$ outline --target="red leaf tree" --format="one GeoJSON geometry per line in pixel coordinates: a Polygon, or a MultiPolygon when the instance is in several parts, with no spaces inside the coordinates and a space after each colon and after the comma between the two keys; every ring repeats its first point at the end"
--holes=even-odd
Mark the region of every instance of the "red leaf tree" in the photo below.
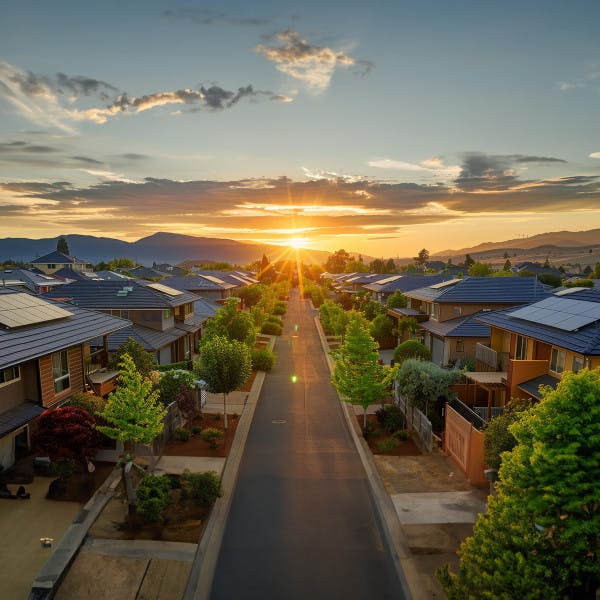
{"type": "Polygon", "coordinates": [[[40,415],[36,420],[37,430],[33,437],[33,443],[38,452],[48,455],[54,461],[73,459],[85,465],[88,459],[94,457],[99,445],[99,441],[94,419],[86,410],[65,406],[48,410],[40,415]]]}

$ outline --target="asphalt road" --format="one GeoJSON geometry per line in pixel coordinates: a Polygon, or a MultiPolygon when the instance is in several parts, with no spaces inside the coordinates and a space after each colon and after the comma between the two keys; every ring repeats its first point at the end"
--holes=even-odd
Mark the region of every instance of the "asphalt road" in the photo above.
{"type": "Polygon", "coordinates": [[[213,600],[252,599],[365,599],[404,598],[393,564],[385,546],[362,465],[346,426],[336,393],[329,381],[329,374],[313,319],[314,311],[292,290],[283,336],[276,342],[277,365],[266,378],[250,431],[217,565],[211,596],[213,600]]]}

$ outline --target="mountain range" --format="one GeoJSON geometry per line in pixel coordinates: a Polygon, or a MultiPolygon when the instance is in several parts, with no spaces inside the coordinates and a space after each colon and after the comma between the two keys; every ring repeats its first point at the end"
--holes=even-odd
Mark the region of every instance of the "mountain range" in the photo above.
{"type": "MultiPolygon", "coordinates": [[[[275,261],[287,251],[284,246],[243,242],[227,239],[199,237],[165,232],[159,232],[131,243],[117,239],[84,235],[64,235],[69,247],[70,254],[91,263],[106,262],[118,257],[127,257],[141,264],[149,266],[154,262],[176,264],[185,260],[198,261],[223,261],[238,265],[245,265],[260,259],[264,253],[271,261],[275,261]]],[[[39,239],[17,238],[8,238],[0,239],[0,262],[10,259],[27,262],[51,252],[57,248],[58,237],[39,239]]],[[[310,256],[317,262],[326,262],[329,252],[310,250],[310,256]]]]}

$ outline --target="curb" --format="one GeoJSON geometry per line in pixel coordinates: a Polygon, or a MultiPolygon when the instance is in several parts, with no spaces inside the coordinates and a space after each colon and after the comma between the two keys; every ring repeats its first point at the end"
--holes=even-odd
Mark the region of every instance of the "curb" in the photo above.
{"type": "MultiPolygon", "coordinates": [[[[235,490],[240,465],[247,438],[266,373],[261,371],[257,375],[248,396],[246,407],[241,417],[231,449],[226,461],[222,477],[223,496],[216,501],[201,539],[193,561],[187,585],[182,600],[208,600],[211,590],[226,523],[235,490]]],[[[272,350],[275,343],[275,336],[267,336],[271,338],[267,347],[272,350]]]]}
{"type": "MultiPolygon", "coordinates": [[[[428,600],[424,594],[424,590],[413,562],[412,554],[409,548],[406,536],[398,517],[392,501],[386,490],[376,466],[367,443],[358,433],[359,429],[358,425],[352,414],[352,405],[340,399],[346,423],[366,473],[372,498],[381,524],[385,541],[392,556],[399,580],[407,600],[428,600]]],[[[333,373],[334,365],[318,315],[314,317],[315,323],[330,372],[333,373]]]]}

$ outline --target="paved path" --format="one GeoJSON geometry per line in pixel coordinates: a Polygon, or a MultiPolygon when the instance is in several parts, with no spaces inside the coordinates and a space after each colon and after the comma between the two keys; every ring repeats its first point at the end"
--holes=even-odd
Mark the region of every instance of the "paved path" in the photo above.
{"type": "Polygon", "coordinates": [[[275,345],[279,363],[266,379],[249,435],[218,562],[212,592],[213,599],[314,599],[327,598],[378,599],[403,597],[394,566],[385,546],[361,463],[345,424],[339,401],[329,381],[329,374],[313,322],[313,313],[293,290],[283,335],[275,345]]]}

